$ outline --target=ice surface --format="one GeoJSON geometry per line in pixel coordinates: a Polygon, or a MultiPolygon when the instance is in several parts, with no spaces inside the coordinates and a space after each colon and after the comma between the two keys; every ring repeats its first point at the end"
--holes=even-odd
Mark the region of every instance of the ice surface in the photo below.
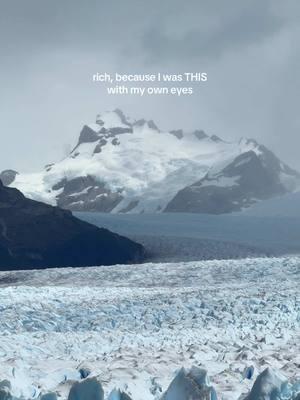
{"type": "Polygon", "coordinates": [[[125,392],[134,400],[159,400],[182,366],[187,370],[194,366],[208,371],[211,386],[215,388],[218,399],[237,399],[248,394],[256,377],[268,367],[276,371],[276,375],[282,375],[292,384],[299,379],[300,351],[300,300],[299,296],[300,258],[296,257],[253,259],[162,264],[151,264],[36,271],[0,272],[0,381],[7,380],[11,383],[13,396],[34,399],[45,393],[56,392],[62,400],[66,399],[74,382],[82,380],[82,369],[89,370],[90,374],[87,379],[97,378],[102,383],[105,399],[114,388],[125,392]],[[245,368],[254,366],[252,379],[244,379],[245,368]]]}
{"type": "Polygon", "coordinates": [[[104,392],[100,383],[96,378],[89,378],[87,379],[86,379],[81,382],[75,382],[71,388],[68,398],[68,400],[104,400],[104,392]]]}
{"type": "Polygon", "coordinates": [[[249,394],[244,400],[290,400],[294,399],[298,394],[295,390],[295,385],[291,385],[284,376],[280,375],[269,367],[268,367],[258,376],[249,394]]]}
{"type": "MultiPolygon", "coordinates": [[[[293,253],[300,254],[300,218],[278,217],[249,217],[241,215],[212,215],[180,213],[148,214],[139,215],[131,214],[121,214],[117,215],[104,213],[75,213],[76,216],[96,225],[106,228],[123,235],[132,237],[136,239],[141,236],[149,239],[144,241],[146,246],[154,247],[155,243],[150,241],[152,236],[157,241],[162,236],[168,239],[179,246],[193,247],[193,239],[200,239],[199,248],[204,246],[203,253],[216,258],[227,258],[226,250],[222,244],[228,244],[229,248],[233,250],[232,244],[238,248],[238,244],[252,246],[257,249],[268,250],[274,255],[284,255],[293,253]],[[210,239],[215,241],[215,250],[213,243],[209,243],[210,239]],[[185,242],[191,239],[189,244],[185,242]]],[[[243,258],[247,257],[241,247],[239,252],[237,248],[233,252],[229,251],[233,259],[239,253],[243,258]]],[[[199,261],[201,254],[194,253],[199,261]]],[[[165,245],[171,250],[165,240],[165,245]]],[[[180,256],[178,251],[175,256],[180,256]]],[[[181,257],[184,252],[180,251],[181,257]]],[[[180,259],[176,261],[187,261],[180,259]]],[[[189,252],[193,252],[192,247],[189,252]]]]}
{"type": "Polygon", "coordinates": [[[282,217],[286,217],[299,218],[300,214],[300,192],[286,194],[282,196],[267,200],[259,202],[250,208],[246,209],[239,213],[241,215],[251,216],[270,217],[278,216],[282,217]]]}
{"type": "Polygon", "coordinates": [[[190,370],[187,371],[183,368],[180,370],[168,388],[163,397],[163,400],[217,400],[217,396],[215,390],[210,384],[209,380],[207,376],[207,371],[203,369],[197,368],[193,366],[190,370]]]}

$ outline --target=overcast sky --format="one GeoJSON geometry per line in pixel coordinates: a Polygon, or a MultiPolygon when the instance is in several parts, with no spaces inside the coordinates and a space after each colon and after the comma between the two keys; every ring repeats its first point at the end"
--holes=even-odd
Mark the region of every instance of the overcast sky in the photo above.
{"type": "Polygon", "coordinates": [[[0,170],[11,168],[21,171],[36,171],[49,162],[58,160],[75,144],[83,123],[94,122],[97,112],[118,107],[131,117],[153,119],[162,130],[183,128],[188,130],[203,129],[209,134],[216,134],[226,140],[235,140],[243,136],[252,137],[266,145],[293,167],[300,169],[300,111],[300,0],[294,0],[163,0],[105,0],[0,0],[0,129],[1,144],[0,170]],[[195,95],[176,97],[157,97],[109,96],[101,85],[92,82],[92,74],[98,71],[138,73],[143,72],[168,72],[179,73],[196,71],[208,73],[208,82],[194,87],[195,95]]]}

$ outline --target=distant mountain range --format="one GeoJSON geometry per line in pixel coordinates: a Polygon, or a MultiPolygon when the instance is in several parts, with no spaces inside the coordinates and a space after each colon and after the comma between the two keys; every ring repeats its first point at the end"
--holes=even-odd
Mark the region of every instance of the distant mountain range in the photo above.
{"type": "Polygon", "coordinates": [[[68,156],[62,160],[46,166],[43,171],[30,174],[18,173],[11,170],[3,171],[0,176],[5,185],[16,187],[28,197],[75,211],[92,211],[122,213],[187,212],[217,214],[236,212],[249,207],[259,201],[297,191],[300,187],[300,174],[282,162],[269,150],[252,139],[243,138],[237,142],[227,142],[215,135],[209,136],[203,131],[185,132],[181,130],[161,131],[153,121],[129,119],[119,109],[99,114],[95,123],[83,126],[77,144],[68,156]]]}

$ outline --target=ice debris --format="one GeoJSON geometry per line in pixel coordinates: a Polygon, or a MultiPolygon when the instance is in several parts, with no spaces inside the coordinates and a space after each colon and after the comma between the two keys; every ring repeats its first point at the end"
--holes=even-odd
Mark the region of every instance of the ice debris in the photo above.
{"type": "MultiPolygon", "coordinates": [[[[180,369],[164,394],[160,397],[160,400],[218,400],[217,394],[214,388],[211,384],[206,370],[194,366],[188,370],[184,368],[180,369]]],[[[250,392],[246,395],[239,396],[239,400],[300,400],[300,381],[289,383],[286,378],[281,375],[270,368],[266,368],[256,379],[250,392]]],[[[68,400],[104,400],[104,392],[101,384],[94,376],[74,383],[69,392],[68,400]]],[[[0,382],[0,400],[21,400],[11,395],[12,389],[11,384],[7,379],[0,382]]],[[[129,395],[118,389],[114,389],[107,398],[107,400],[133,400],[129,395]]],[[[39,396],[39,400],[57,400],[57,394],[50,392],[39,396]]],[[[249,374],[254,372],[253,367],[249,367],[249,374]]]]}
{"type": "Polygon", "coordinates": [[[7,380],[2,380],[4,381],[0,381],[0,400],[11,400],[12,398],[12,396],[10,392],[11,390],[11,383],[7,380]]]}
{"type": "Polygon", "coordinates": [[[178,373],[163,396],[163,400],[217,400],[217,395],[215,389],[211,385],[207,373],[206,369],[201,369],[194,366],[189,370],[182,368],[178,373]]]}
{"type": "Polygon", "coordinates": [[[244,400],[293,400],[299,397],[300,393],[296,393],[297,388],[299,384],[292,385],[288,382],[286,378],[282,376],[278,373],[274,371],[270,368],[266,368],[257,378],[249,394],[246,396],[244,400]]]}
{"type": "Polygon", "coordinates": [[[110,394],[108,398],[108,400],[132,400],[126,393],[116,389],[114,389],[110,394]]]}

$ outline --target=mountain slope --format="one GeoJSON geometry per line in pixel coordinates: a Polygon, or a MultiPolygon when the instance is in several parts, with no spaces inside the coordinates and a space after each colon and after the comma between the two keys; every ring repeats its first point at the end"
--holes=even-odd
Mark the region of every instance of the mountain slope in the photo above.
{"type": "Polygon", "coordinates": [[[107,265],[140,261],[144,255],[142,246],[126,238],[82,221],[76,218],[68,211],[25,198],[23,194],[16,189],[4,187],[0,181],[0,270],[17,269],[27,269],[66,266],[78,266],[107,265]]]}
{"type": "Polygon", "coordinates": [[[245,209],[235,215],[243,216],[273,217],[285,217],[300,218],[300,192],[296,192],[294,193],[289,193],[279,197],[273,198],[257,203],[250,208],[245,209]]]}
{"type": "Polygon", "coordinates": [[[153,121],[140,120],[134,121],[126,118],[120,109],[98,115],[95,123],[83,127],[77,144],[68,157],[61,161],[47,166],[41,173],[29,174],[10,174],[10,185],[16,187],[29,197],[75,211],[128,212],[151,212],[174,211],[221,213],[234,211],[248,206],[257,200],[292,191],[299,186],[300,175],[279,161],[269,150],[252,140],[242,140],[236,143],[227,143],[215,135],[210,136],[199,130],[186,133],[181,130],[166,132],[160,131],[153,121]],[[210,188],[218,199],[213,206],[207,207],[213,196],[207,194],[208,189],[203,190],[203,185],[210,188]],[[254,185],[253,178],[258,171],[262,178],[254,185]],[[239,162],[247,163],[247,168],[238,167],[239,162]],[[238,190],[231,191],[232,185],[239,186],[238,190]],[[220,182],[226,190],[220,190],[220,182]],[[239,173],[246,174],[239,177],[239,173]]]}
{"type": "Polygon", "coordinates": [[[211,169],[204,178],[190,186],[185,188],[178,193],[167,206],[166,211],[171,212],[196,212],[214,214],[222,214],[240,210],[249,207],[258,201],[282,195],[288,191],[293,189],[293,179],[298,180],[298,174],[282,163],[268,150],[262,146],[258,146],[260,153],[250,150],[239,155],[226,165],[219,168],[216,166],[211,169]]]}

